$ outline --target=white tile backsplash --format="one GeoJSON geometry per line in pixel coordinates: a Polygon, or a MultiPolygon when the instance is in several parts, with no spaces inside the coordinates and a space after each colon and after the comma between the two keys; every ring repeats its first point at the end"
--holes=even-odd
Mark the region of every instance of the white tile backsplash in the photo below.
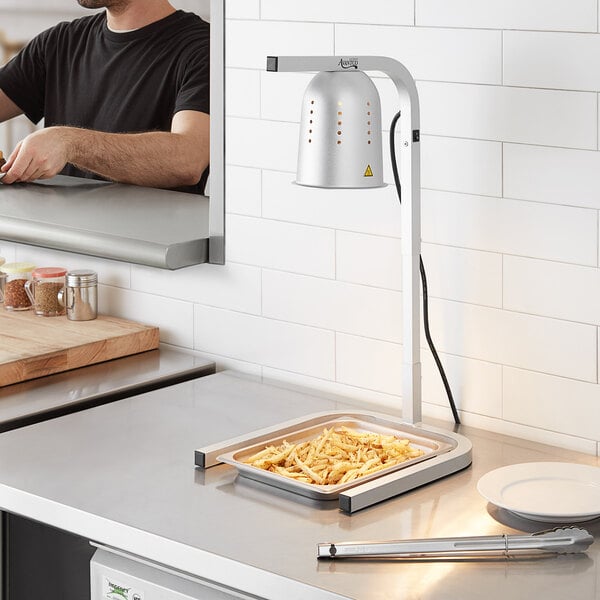
{"type": "Polygon", "coordinates": [[[597,149],[597,116],[596,93],[584,92],[429,82],[420,82],[418,86],[422,112],[422,130],[426,134],[554,146],[587,149],[597,149]]]}
{"type": "Polygon", "coordinates": [[[260,0],[229,0],[225,1],[226,19],[256,19],[260,18],[260,0]]]}
{"type": "MultiPolygon", "coordinates": [[[[428,289],[431,296],[496,307],[502,307],[502,259],[499,254],[469,250],[433,244],[423,244],[422,255],[428,282],[428,289]]],[[[394,290],[401,290],[402,267],[401,262],[401,239],[338,231],[336,237],[336,274],[338,280],[394,290]]]]}
{"type": "Polygon", "coordinates": [[[301,276],[283,272],[263,270],[263,315],[275,319],[390,341],[400,341],[402,333],[401,316],[401,293],[394,291],[307,276],[301,276]]]}
{"type": "Polygon", "coordinates": [[[573,33],[506,31],[504,35],[504,85],[591,91],[600,91],[600,37],[596,33],[590,34],[573,33]]]}
{"type": "Polygon", "coordinates": [[[16,245],[6,241],[0,240],[0,255],[4,260],[5,263],[16,262],[16,245]]]}
{"type": "Polygon", "coordinates": [[[98,294],[98,311],[102,314],[108,314],[138,322],[158,326],[160,330],[160,339],[166,343],[187,348],[193,348],[193,304],[167,297],[103,285],[99,285],[98,294]]]}
{"type": "Polygon", "coordinates": [[[263,19],[306,21],[316,21],[323,22],[327,21],[347,23],[367,23],[393,25],[414,25],[414,0],[396,0],[392,3],[387,0],[375,0],[370,2],[367,11],[362,0],[329,0],[325,3],[320,0],[304,0],[300,3],[296,0],[261,0],[261,15],[263,19]]]}
{"type": "Polygon", "coordinates": [[[402,359],[403,353],[401,344],[338,333],[336,337],[336,367],[337,381],[344,384],[399,396],[402,396],[402,359]]]}
{"type": "MultiPolygon", "coordinates": [[[[397,396],[402,396],[402,345],[378,340],[338,333],[336,337],[336,365],[337,381],[344,384],[397,396]]],[[[462,411],[500,418],[502,413],[502,367],[497,364],[463,358],[442,353],[440,357],[447,376],[457,408],[462,411]]],[[[434,404],[447,410],[446,419],[451,418],[448,398],[438,369],[430,352],[422,345],[421,356],[423,385],[422,394],[423,401],[428,404],[434,404]]]]}
{"type": "Polygon", "coordinates": [[[256,168],[241,167],[229,165],[226,170],[226,212],[236,214],[251,216],[260,216],[262,211],[261,186],[261,170],[256,168]]]}
{"type": "Polygon", "coordinates": [[[503,144],[504,181],[504,193],[506,197],[543,202],[600,209],[600,153],[596,151],[588,151],[519,144],[503,144]]]}
{"type": "MultiPolygon", "coordinates": [[[[502,418],[503,397],[502,382],[502,367],[497,364],[457,356],[449,354],[440,354],[439,356],[446,374],[457,409],[463,414],[476,414],[496,418],[502,418]]],[[[443,408],[444,412],[441,418],[452,421],[452,416],[448,398],[441,376],[432,354],[422,342],[421,358],[422,364],[422,395],[424,403],[431,406],[433,404],[443,408]]]]}
{"type": "Polygon", "coordinates": [[[572,322],[432,298],[430,302],[430,323],[438,351],[465,357],[591,382],[597,381],[596,349],[596,327],[572,322]]]}
{"type": "Polygon", "coordinates": [[[333,379],[335,364],[334,332],[220,309],[196,305],[194,315],[194,349],[214,353],[230,358],[290,371],[320,378],[333,379]]]}
{"type": "Polygon", "coordinates": [[[504,29],[520,29],[566,31],[597,31],[597,0],[523,0],[416,0],[416,24],[420,25],[504,29]]]}
{"type": "Polygon", "coordinates": [[[248,217],[237,215],[229,215],[226,224],[230,237],[227,252],[228,260],[245,264],[284,270],[292,272],[332,278],[335,274],[335,233],[329,229],[294,224],[273,220],[248,217]]]}
{"type": "Polygon", "coordinates": [[[423,188],[460,192],[479,195],[502,196],[502,143],[450,137],[429,136],[421,137],[421,159],[422,163],[421,180],[423,188]]]}
{"type": "Polygon", "coordinates": [[[240,264],[230,261],[225,265],[202,264],[184,270],[170,271],[134,265],[132,269],[132,288],[142,292],[239,311],[255,314],[261,314],[261,274],[259,268],[240,264]]]}
{"type": "Polygon", "coordinates": [[[316,23],[261,21],[242,21],[232,20],[227,22],[226,34],[227,38],[226,64],[230,67],[257,69],[262,70],[266,69],[266,57],[281,55],[333,55],[333,24],[316,23]]]}
{"type": "MultiPolygon", "coordinates": [[[[300,128],[297,124],[241,118],[228,117],[226,121],[226,161],[228,165],[262,168],[267,168],[290,172],[290,174],[296,170],[298,133],[300,128]],[[257,152],[256,146],[260,144],[261,152],[257,152]]],[[[294,179],[292,174],[290,180],[294,179]]]]}
{"type": "Polygon", "coordinates": [[[506,198],[497,198],[424,190],[422,212],[422,238],[427,242],[558,261],[593,266],[597,265],[597,224],[595,211],[574,207],[511,200],[506,198]]]}
{"type": "Polygon", "coordinates": [[[476,251],[434,244],[423,244],[422,251],[422,258],[427,277],[429,294],[434,297],[460,301],[485,306],[501,308],[502,304],[502,257],[496,253],[476,251]]]}
{"type": "Polygon", "coordinates": [[[336,276],[338,280],[353,283],[396,290],[401,290],[402,265],[401,246],[401,239],[397,238],[360,234],[338,230],[336,234],[336,276]]]}
{"type": "Polygon", "coordinates": [[[600,325],[600,270],[595,267],[586,267],[555,262],[535,260],[512,256],[504,256],[504,305],[505,309],[584,323],[600,325]]]}
{"type": "Polygon", "coordinates": [[[329,228],[399,237],[401,229],[401,209],[393,186],[371,190],[339,190],[311,188],[294,184],[294,173],[280,173],[272,171],[263,171],[263,217],[267,218],[306,224],[329,228]]]}
{"type": "Polygon", "coordinates": [[[489,30],[476,30],[377,26],[367,25],[337,25],[335,39],[335,55],[365,55],[388,56],[397,60],[407,67],[415,79],[424,80],[494,84],[502,84],[502,55],[501,32],[489,30]]]}
{"type": "Polygon", "coordinates": [[[503,379],[504,391],[504,419],[537,428],[595,439],[600,438],[600,387],[596,384],[586,383],[569,379],[505,367],[503,379]]]}
{"type": "Polygon", "coordinates": [[[260,82],[260,72],[252,69],[246,69],[228,68],[225,75],[226,79],[226,114],[235,117],[260,118],[260,113],[261,89],[260,82]]]}

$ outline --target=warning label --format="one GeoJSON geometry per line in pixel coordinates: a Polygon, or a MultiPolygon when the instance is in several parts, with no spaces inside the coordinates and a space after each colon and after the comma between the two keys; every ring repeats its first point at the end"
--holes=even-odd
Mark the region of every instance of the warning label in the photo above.
{"type": "Polygon", "coordinates": [[[367,165],[366,169],[364,173],[364,177],[373,177],[373,172],[370,165],[367,165]]]}

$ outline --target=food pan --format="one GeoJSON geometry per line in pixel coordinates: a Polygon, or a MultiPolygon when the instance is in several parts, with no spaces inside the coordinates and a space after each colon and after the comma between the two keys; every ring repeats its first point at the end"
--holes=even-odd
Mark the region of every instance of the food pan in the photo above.
{"type": "Polygon", "coordinates": [[[304,421],[297,422],[294,427],[284,426],[271,432],[268,438],[261,436],[259,441],[253,434],[248,436],[248,445],[242,446],[238,443],[236,448],[217,457],[219,461],[234,466],[241,476],[261,482],[314,499],[323,500],[336,500],[343,491],[371,480],[426,460],[452,450],[457,445],[454,440],[441,434],[421,430],[416,426],[379,415],[366,413],[356,414],[333,414],[317,419],[308,418],[304,421]],[[317,437],[327,428],[338,428],[345,427],[360,432],[368,432],[393,436],[404,439],[408,439],[411,445],[423,451],[423,455],[368,475],[344,483],[329,485],[312,484],[295,480],[245,463],[248,458],[270,445],[278,446],[285,441],[292,444],[304,442],[317,437]]]}

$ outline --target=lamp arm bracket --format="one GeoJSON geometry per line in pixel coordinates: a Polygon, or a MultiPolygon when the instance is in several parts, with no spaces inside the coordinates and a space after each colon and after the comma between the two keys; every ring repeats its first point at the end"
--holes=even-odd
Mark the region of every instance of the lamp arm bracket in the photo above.
{"type": "Polygon", "coordinates": [[[352,57],[334,56],[267,56],[267,71],[276,72],[306,72],[358,70],[365,71],[380,71],[389,77],[394,83],[400,97],[401,108],[410,113],[411,130],[418,132],[420,127],[419,103],[417,87],[414,79],[408,69],[401,63],[395,59],[383,56],[356,56],[352,57]]]}

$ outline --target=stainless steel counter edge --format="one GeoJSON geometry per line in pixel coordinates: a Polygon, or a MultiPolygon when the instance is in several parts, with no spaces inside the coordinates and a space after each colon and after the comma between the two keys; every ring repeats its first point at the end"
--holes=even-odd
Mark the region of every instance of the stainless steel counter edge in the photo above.
{"type": "Polygon", "coordinates": [[[169,245],[148,241],[115,236],[89,230],[83,231],[71,228],[3,216],[0,222],[0,239],[64,251],[70,251],[91,256],[123,261],[170,270],[207,262],[208,258],[208,238],[193,240],[183,243],[169,245]]]}
{"type": "Polygon", "coordinates": [[[174,569],[185,572],[207,581],[221,584],[225,587],[242,590],[242,594],[253,594],[264,600],[307,600],[352,600],[351,598],[318,588],[223,557],[92,514],[0,484],[0,509],[68,531],[98,543],[117,548],[125,552],[140,556],[174,569]]]}
{"type": "Polygon", "coordinates": [[[7,186],[0,185],[0,239],[162,268],[175,269],[208,261],[209,219],[209,198],[205,196],[59,175],[51,179],[32,183],[7,186]]]}

